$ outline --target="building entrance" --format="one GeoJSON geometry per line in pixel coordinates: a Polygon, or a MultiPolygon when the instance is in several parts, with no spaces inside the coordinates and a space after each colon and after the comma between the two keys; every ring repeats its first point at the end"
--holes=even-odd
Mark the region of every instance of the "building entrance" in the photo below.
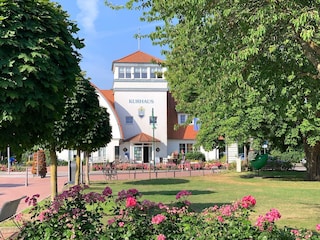
{"type": "Polygon", "coordinates": [[[143,149],[143,161],[144,163],[148,163],[149,161],[149,147],[148,146],[144,146],[143,149]]]}

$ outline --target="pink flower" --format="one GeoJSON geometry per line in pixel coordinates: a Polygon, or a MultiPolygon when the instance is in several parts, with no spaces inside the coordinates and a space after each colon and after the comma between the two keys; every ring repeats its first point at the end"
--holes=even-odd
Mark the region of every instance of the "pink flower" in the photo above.
{"type": "Polygon", "coordinates": [[[135,207],[137,203],[136,199],[133,197],[128,197],[126,201],[126,207],[135,207]]]}
{"type": "Polygon", "coordinates": [[[109,219],[108,221],[108,225],[112,225],[115,221],[114,217],[113,219],[109,219]]]}
{"type": "Polygon", "coordinates": [[[317,224],[316,226],[316,230],[319,231],[320,231],[320,224],[317,224]]]}
{"type": "Polygon", "coordinates": [[[233,211],[233,209],[231,205],[223,205],[225,206],[221,206],[220,211],[223,216],[231,216],[233,211]]]}
{"type": "Polygon", "coordinates": [[[295,229],[292,229],[291,232],[292,233],[296,236],[299,236],[300,233],[299,230],[295,229]]]}
{"type": "Polygon", "coordinates": [[[139,192],[137,189],[130,189],[128,190],[127,191],[127,196],[133,196],[131,197],[139,196],[140,193],[139,192]]]}
{"type": "Polygon", "coordinates": [[[267,212],[265,217],[267,221],[272,222],[281,218],[281,215],[277,209],[271,209],[268,213],[267,212]]]}
{"type": "Polygon", "coordinates": [[[274,209],[272,209],[264,216],[259,216],[256,222],[256,226],[258,226],[261,231],[266,230],[271,231],[272,229],[273,223],[274,225],[275,220],[277,220],[281,218],[281,215],[278,210],[274,209]]]}
{"type": "Polygon", "coordinates": [[[247,209],[247,208],[255,206],[256,202],[256,201],[254,197],[250,195],[246,196],[244,196],[241,201],[241,205],[242,207],[247,209]]]}
{"type": "Polygon", "coordinates": [[[152,224],[159,224],[167,218],[165,216],[161,214],[157,214],[157,215],[152,217],[152,222],[151,220],[152,224]]]}
{"type": "Polygon", "coordinates": [[[224,222],[224,220],[222,216],[218,216],[217,219],[219,222],[224,222]]]}
{"type": "Polygon", "coordinates": [[[102,195],[103,194],[105,196],[111,196],[112,195],[112,191],[110,187],[106,187],[103,191],[102,195]]]}
{"type": "Polygon", "coordinates": [[[32,206],[36,206],[37,204],[37,198],[41,197],[40,196],[39,194],[37,194],[33,195],[30,199],[30,197],[28,197],[25,199],[25,203],[28,203],[29,207],[31,204],[32,206]]]}
{"type": "Polygon", "coordinates": [[[17,214],[15,217],[15,221],[22,221],[23,218],[23,214],[21,213],[17,214]]]}
{"type": "Polygon", "coordinates": [[[124,222],[120,222],[118,223],[119,227],[123,227],[125,223],[124,222]]]}
{"type": "Polygon", "coordinates": [[[48,210],[45,210],[41,212],[40,213],[38,217],[38,219],[41,223],[42,222],[46,219],[48,212],[48,210]]]}
{"type": "Polygon", "coordinates": [[[166,240],[166,236],[162,234],[161,234],[157,236],[157,240],[166,240]]]}
{"type": "Polygon", "coordinates": [[[182,197],[191,195],[192,193],[186,190],[184,190],[180,191],[176,196],[176,199],[180,199],[182,197]]]}

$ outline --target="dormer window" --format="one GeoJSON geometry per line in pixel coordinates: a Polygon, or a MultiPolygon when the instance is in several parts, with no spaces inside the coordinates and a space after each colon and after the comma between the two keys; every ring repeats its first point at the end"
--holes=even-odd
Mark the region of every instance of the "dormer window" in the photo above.
{"type": "Polygon", "coordinates": [[[119,67],[119,78],[130,79],[131,77],[131,67],[119,67]]]}
{"type": "Polygon", "coordinates": [[[153,78],[162,78],[162,69],[157,67],[154,67],[149,70],[151,70],[150,73],[150,77],[153,78]]]}
{"type": "Polygon", "coordinates": [[[178,124],[185,124],[187,120],[187,114],[178,114],[178,124]]]}
{"type": "Polygon", "coordinates": [[[134,78],[147,78],[147,68],[145,67],[135,67],[134,70],[134,78]]]}

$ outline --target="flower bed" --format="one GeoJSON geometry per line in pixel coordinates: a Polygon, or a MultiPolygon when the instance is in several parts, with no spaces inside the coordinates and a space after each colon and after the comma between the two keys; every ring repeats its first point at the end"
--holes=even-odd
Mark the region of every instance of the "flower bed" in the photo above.
{"type": "MultiPolygon", "coordinates": [[[[199,170],[203,169],[207,170],[211,169],[215,167],[220,168],[228,168],[227,164],[223,164],[219,162],[208,163],[206,162],[188,162],[188,160],[185,164],[165,163],[159,163],[154,166],[153,164],[145,163],[120,163],[114,166],[119,170],[147,170],[151,169],[162,170],[175,170],[179,169],[192,170],[199,170]]],[[[105,165],[106,164],[98,163],[94,164],[93,163],[92,170],[95,171],[102,171],[105,165]]]]}
{"type": "Polygon", "coordinates": [[[157,203],[141,198],[141,194],[135,189],[123,190],[114,196],[110,187],[106,187],[101,194],[95,192],[83,193],[86,186],[74,186],[56,197],[52,203],[48,201],[40,206],[37,203],[38,194],[26,199],[33,207],[31,211],[32,216],[31,220],[25,222],[18,239],[122,239],[155,239],[159,240],[172,239],[204,239],[291,239],[295,240],[302,239],[320,239],[319,233],[320,225],[315,226],[317,231],[302,229],[277,228],[276,221],[282,217],[277,209],[272,209],[264,215],[260,215],[254,224],[249,219],[256,202],[255,198],[249,195],[230,204],[209,207],[200,212],[192,211],[192,205],[187,199],[191,192],[184,190],[177,193],[175,201],[170,204],[157,203]]]}

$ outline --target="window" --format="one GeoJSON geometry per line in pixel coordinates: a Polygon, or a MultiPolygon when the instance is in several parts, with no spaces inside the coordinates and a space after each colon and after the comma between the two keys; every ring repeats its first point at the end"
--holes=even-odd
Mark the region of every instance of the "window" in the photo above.
{"type": "Polygon", "coordinates": [[[162,78],[162,69],[160,68],[151,68],[150,77],[153,78],[162,78]]]}
{"type": "Polygon", "coordinates": [[[134,146],[134,160],[137,161],[142,161],[142,146],[134,146]]]}
{"type": "Polygon", "coordinates": [[[134,71],[134,78],[142,78],[140,77],[141,75],[140,68],[135,68],[134,71]]]}
{"type": "Polygon", "coordinates": [[[193,152],[194,148],[193,150],[193,144],[191,143],[186,143],[188,144],[184,143],[180,143],[179,146],[179,152],[184,151],[185,153],[189,152],[193,152]]]}
{"type": "Polygon", "coordinates": [[[186,153],[186,146],[183,142],[182,145],[180,142],[179,147],[179,152],[180,154],[183,150],[184,153],[186,153]]]}
{"type": "Polygon", "coordinates": [[[134,70],[134,78],[147,78],[147,68],[143,67],[135,67],[134,70]]]}
{"type": "Polygon", "coordinates": [[[119,70],[119,78],[129,78],[130,80],[131,76],[131,68],[129,67],[120,67],[119,70]]]}
{"type": "Polygon", "coordinates": [[[187,151],[185,152],[193,152],[194,148],[193,150],[193,144],[192,143],[188,143],[187,146],[187,151]]]}
{"type": "Polygon", "coordinates": [[[183,124],[186,123],[187,119],[187,114],[178,114],[178,122],[179,124],[183,124]]]}
{"type": "Polygon", "coordinates": [[[119,146],[115,146],[114,149],[115,156],[115,160],[119,160],[120,158],[120,150],[119,146]]]}
{"type": "Polygon", "coordinates": [[[126,124],[133,124],[133,117],[131,116],[126,116],[126,120],[125,118],[126,122],[126,124]]]}
{"type": "Polygon", "coordinates": [[[152,124],[154,123],[155,125],[157,122],[157,117],[155,116],[150,116],[149,119],[149,123],[152,124]]]}

